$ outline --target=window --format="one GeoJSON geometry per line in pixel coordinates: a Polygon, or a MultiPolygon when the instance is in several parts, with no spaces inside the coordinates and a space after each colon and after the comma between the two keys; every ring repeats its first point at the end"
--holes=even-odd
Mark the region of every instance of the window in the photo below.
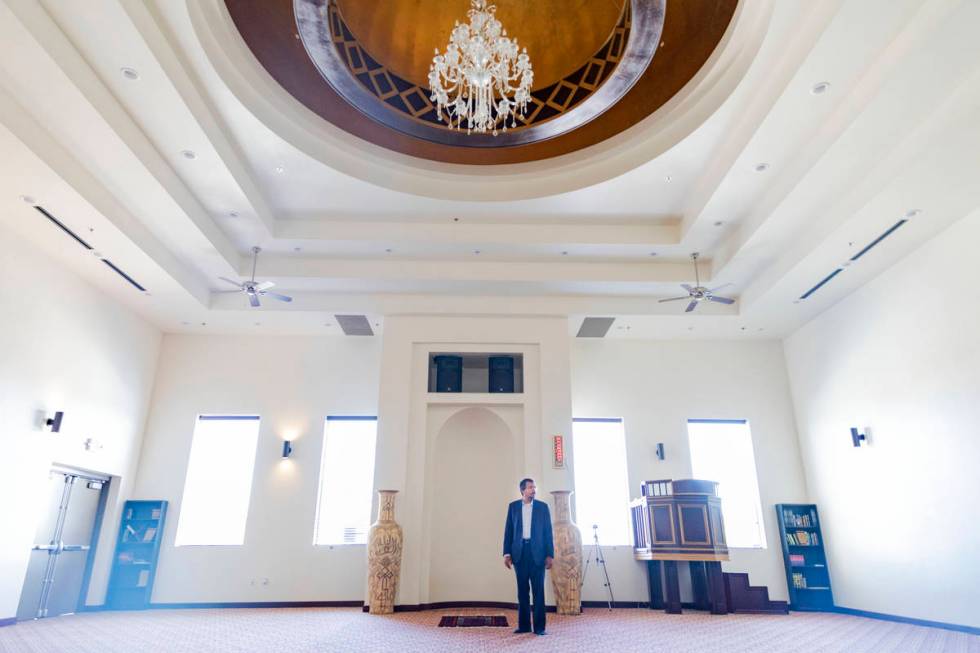
{"type": "Polygon", "coordinates": [[[320,474],[320,487],[314,538],[314,544],[325,545],[365,543],[371,516],[377,423],[377,417],[341,417],[329,416],[326,420],[320,474]]]}
{"type": "Polygon", "coordinates": [[[243,545],[260,421],[258,416],[199,416],[194,432],[181,504],[175,545],[243,545]]]}
{"type": "Polygon", "coordinates": [[[762,517],[761,504],[750,429],[746,420],[688,420],[688,430],[693,474],[695,478],[717,481],[727,540],[731,548],[766,548],[766,543],[762,517]]]}
{"type": "Polygon", "coordinates": [[[592,525],[598,526],[598,536],[602,545],[627,545],[632,543],[625,435],[623,421],[617,418],[574,418],[573,423],[573,448],[576,520],[586,542],[592,541],[592,525]]]}

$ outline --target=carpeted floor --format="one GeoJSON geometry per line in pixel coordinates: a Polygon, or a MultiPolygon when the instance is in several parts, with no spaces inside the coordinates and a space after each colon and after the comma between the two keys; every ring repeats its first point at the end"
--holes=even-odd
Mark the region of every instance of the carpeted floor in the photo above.
{"type": "Polygon", "coordinates": [[[548,616],[548,636],[514,635],[509,628],[437,628],[440,618],[446,614],[503,614],[516,624],[514,611],[452,610],[401,613],[385,617],[371,616],[358,609],[208,609],[86,613],[0,628],[0,651],[7,653],[210,653],[241,652],[280,653],[371,652],[511,651],[624,653],[629,651],[684,653],[790,652],[817,653],[980,653],[980,636],[951,631],[835,614],[792,613],[788,616],[746,615],[713,616],[699,612],[672,615],[640,609],[590,609],[578,617],[548,616]]]}

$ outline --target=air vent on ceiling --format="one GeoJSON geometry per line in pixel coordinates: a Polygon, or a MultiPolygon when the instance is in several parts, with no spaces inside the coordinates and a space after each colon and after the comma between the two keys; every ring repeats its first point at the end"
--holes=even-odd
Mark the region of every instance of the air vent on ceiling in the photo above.
{"type": "Polygon", "coordinates": [[[122,277],[133,286],[142,292],[146,292],[146,289],[127,274],[107,259],[101,259],[105,264],[122,277]]]}
{"type": "Polygon", "coordinates": [[[850,261],[856,261],[873,248],[907,222],[907,219],[901,219],[895,224],[862,249],[858,253],[851,257],[850,261]]]}
{"type": "MultiPolygon", "coordinates": [[[[56,226],[88,251],[93,251],[93,247],[64,224],[52,215],[46,209],[35,204],[34,208],[56,226]]],[[[147,292],[144,287],[110,261],[101,257],[100,260],[134,287],[143,292],[147,292]]]]}
{"type": "Polygon", "coordinates": [[[87,250],[91,250],[94,248],[65,225],[53,216],[46,210],[43,207],[35,205],[34,208],[45,217],[87,250]]]}
{"type": "MultiPolygon", "coordinates": [[[[849,259],[851,262],[855,262],[893,233],[909,220],[903,218],[897,222],[867,245],[849,259]]],[[[805,300],[840,273],[843,271],[843,268],[838,268],[799,297],[801,300],[805,300]]]]}
{"type": "Polygon", "coordinates": [[[608,317],[586,317],[582,323],[576,337],[589,338],[601,338],[605,336],[616,318],[608,317]]]}
{"type": "Polygon", "coordinates": [[[353,336],[373,336],[374,333],[365,315],[335,315],[335,318],[346,335],[353,336]]]}

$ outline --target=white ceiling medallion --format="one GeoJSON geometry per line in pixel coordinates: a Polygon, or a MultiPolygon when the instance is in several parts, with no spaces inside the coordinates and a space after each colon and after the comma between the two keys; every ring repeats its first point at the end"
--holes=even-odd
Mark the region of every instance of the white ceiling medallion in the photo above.
{"type": "Polygon", "coordinates": [[[485,0],[471,0],[472,6],[468,13],[470,24],[455,23],[445,54],[436,49],[429,73],[431,100],[436,103],[440,121],[445,111],[449,127],[461,129],[465,120],[467,133],[497,133],[498,124],[503,132],[510,126],[516,127],[516,114],[525,115],[533,81],[533,72],[526,48],[519,52],[517,40],[509,38],[501,23],[495,17],[496,7],[485,0]]]}

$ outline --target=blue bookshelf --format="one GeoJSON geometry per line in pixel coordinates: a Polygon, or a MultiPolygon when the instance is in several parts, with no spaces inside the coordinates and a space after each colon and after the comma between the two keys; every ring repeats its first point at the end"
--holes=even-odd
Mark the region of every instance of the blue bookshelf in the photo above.
{"type": "Polygon", "coordinates": [[[833,610],[834,603],[825,547],[825,541],[822,533],[816,504],[776,504],[776,509],[789,597],[789,609],[801,611],[818,611],[833,610]]]}
{"type": "Polygon", "coordinates": [[[110,576],[106,600],[106,608],[125,610],[145,609],[149,605],[156,572],[158,558],[165,522],[168,502],[164,500],[126,501],[124,506],[110,576]]]}

